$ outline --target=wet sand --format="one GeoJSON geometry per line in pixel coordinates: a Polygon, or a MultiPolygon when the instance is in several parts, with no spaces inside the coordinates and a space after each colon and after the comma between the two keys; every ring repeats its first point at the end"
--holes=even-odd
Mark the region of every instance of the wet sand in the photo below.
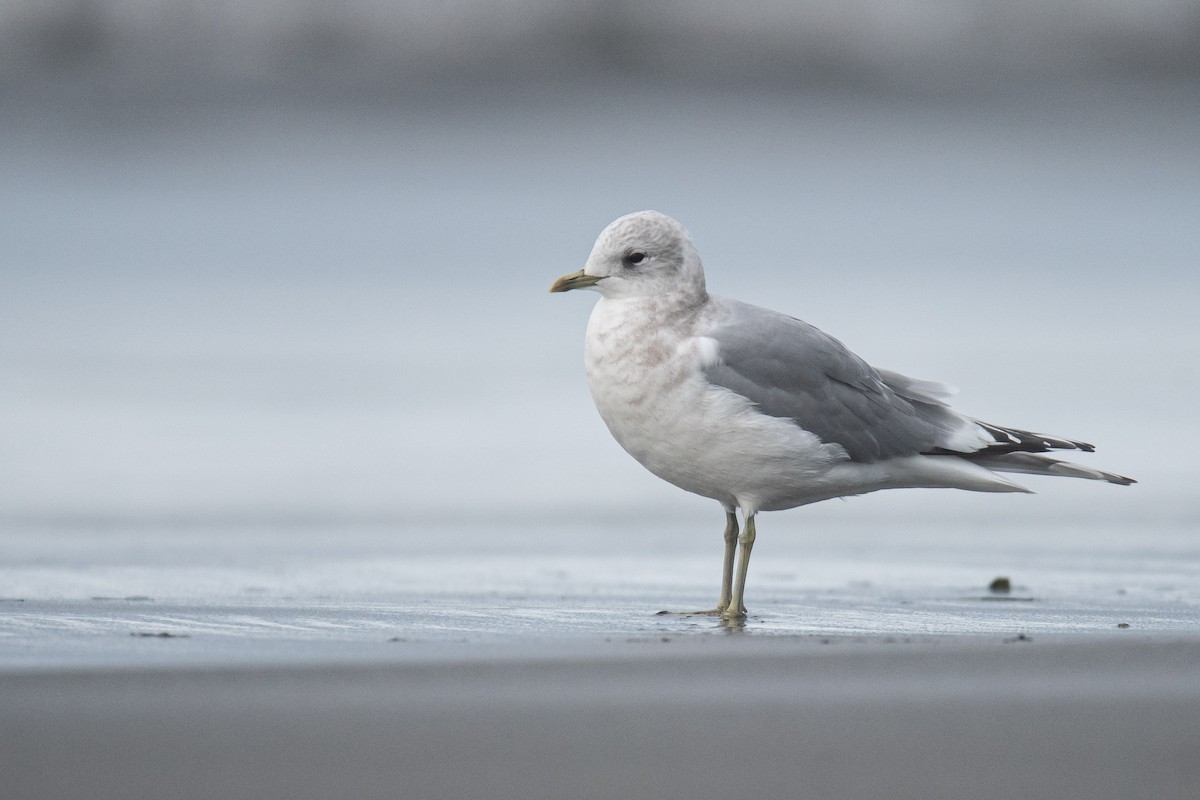
{"type": "Polygon", "coordinates": [[[764,540],[745,628],[724,628],[711,618],[655,615],[656,609],[695,607],[712,600],[714,552],[681,522],[664,525],[633,555],[616,546],[612,526],[577,526],[570,538],[531,526],[446,528],[430,542],[421,529],[337,526],[276,530],[49,527],[0,535],[0,794],[5,798],[281,798],[830,798],[1189,798],[1200,782],[1200,605],[1196,538],[1189,527],[1015,526],[1000,536],[965,533],[957,525],[844,527],[764,540]],[[1013,578],[1010,594],[991,593],[988,582],[1001,574],[1013,578]]]}
{"type": "Polygon", "coordinates": [[[36,798],[610,798],[805,797],[838,798],[1195,798],[1200,770],[1200,638],[1146,637],[1122,630],[1110,636],[966,637],[889,638],[746,637],[581,641],[436,651],[390,663],[259,667],[77,670],[0,674],[0,737],[6,797],[36,798]]]}

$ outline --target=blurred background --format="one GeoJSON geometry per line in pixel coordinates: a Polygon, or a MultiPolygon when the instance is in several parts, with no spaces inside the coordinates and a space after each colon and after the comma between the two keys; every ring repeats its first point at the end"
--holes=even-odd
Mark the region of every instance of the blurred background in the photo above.
{"type": "Polygon", "coordinates": [[[1031,480],[1037,498],[920,492],[886,493],[781,516],[779,527],[867,523],[890,518],[1094,520],[1126,526],[1196,524],[1195,404],[1200,356],[1200,2],[1193,0],[1022,2],[495,2],[84,0],[0,0],[0,523],[457,521],[562,523],[692,518],[719,530],[718,507],[651,478],[609,438],[586,393],[581,345],[591,294],[548,295],[552,280],[581,266],[597,233],[616,215],[652,207],[689,226],[705,259],[711,290],[798,315],[838,337],[875,365],[960,386],[957,407],[982,419],[1096,442],[1099,452],[1079,460],[1140,479],[1129,490],[1086,482],[1031,480]]]}

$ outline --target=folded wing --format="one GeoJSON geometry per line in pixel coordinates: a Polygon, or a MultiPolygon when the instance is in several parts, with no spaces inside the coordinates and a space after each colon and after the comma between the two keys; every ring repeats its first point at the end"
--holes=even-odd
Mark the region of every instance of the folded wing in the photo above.
{"type": "Polygon", "coordinates": [[[867,463],[912,455],[941,455],[965,458],[995,471],[1066,475],[1130,484],[1131,479],[1031,455],[1059,449],[1093,451],[1091,444],[977,421],[950,408],[944,401],[950,392],[940,384],[912,379],[895,372],[874,369],[837,340],[801,320],[744,303],[712,297],[713,308],[699,334],[716,342],[715,357],[707,360],[703,373],[710,382],[749,398],[764,414],[790,419],[825,442],[841,445],[852,461],[867,463]]]}

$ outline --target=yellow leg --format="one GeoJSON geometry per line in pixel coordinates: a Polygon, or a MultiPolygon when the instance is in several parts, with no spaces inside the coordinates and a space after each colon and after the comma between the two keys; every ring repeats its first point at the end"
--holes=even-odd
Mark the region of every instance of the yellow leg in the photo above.
{"type": "Polygon", "coordinates": [[[723,619],[740,619],[745,617],[747,613],[744,604],[744,593],[748,571],[749,560],[756,536],[754,516],[752,513],[746,518],[745,527],[738,538],[739,547],[738,562],[736,581],[733,585],[730,601],[721,615],[723,619]]]}
{"type": "Polygon", "coordinates": [[[726,514],[727,519],[724,534],[724,549],[721,591],[716,608],[717,613],[723,613],[728,607],[731,600],[733,583],[733,575],[735,556],[735,549],[738,538],[739,528],[736,513],[728,510],[726,514]]]}
{"type": "Polygon", "coordinates": [[[733,575],[736,545],[738,541],[739,529],[736,513],[726,511],[726,525],[723,536],[724,540],[724,551],[721,593],[716,607],[708,610],[684,612],[660,611],[658,615],[679,614],[686,616],[716,616],[723,615],[728,608],[732,596],[733,586],[733,575]]]}

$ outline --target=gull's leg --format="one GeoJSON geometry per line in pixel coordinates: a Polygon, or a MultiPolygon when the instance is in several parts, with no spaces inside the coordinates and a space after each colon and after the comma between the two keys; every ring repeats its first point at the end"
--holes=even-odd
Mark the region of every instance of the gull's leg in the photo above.
{"type": "Polygon", "coordinates": [[[736,513],[726,509],[726,526],[724,530],[724,546],[722,584],[720,596],[716,608],[707,610],[683,612],[660,611],[657,615],[680,614],[687,616],[714,616],[723,615],[728,608],[732,594],[735,548],[738,541],[739,530],[736,513]]]}
{"type": "Polygon", "coordinates": [[[745,617],[747,613],[743,602],[749,559],[756,536],[754,513],[747,515],[744,529],[738,538],[739,546],[738,570],[729,604],[721,615],[723,619],[740,619],[745,617]]]}
{"type": "Polygon", "coordinates": [[[735,556],[735,549],[739,533],[739,529],[736,512],[726,509],[726,526],[724,532],[724,545],[723,566],[721,590],[715,613],[723,613],[729,606],[732,594],[733,575],[735,556]]]}

